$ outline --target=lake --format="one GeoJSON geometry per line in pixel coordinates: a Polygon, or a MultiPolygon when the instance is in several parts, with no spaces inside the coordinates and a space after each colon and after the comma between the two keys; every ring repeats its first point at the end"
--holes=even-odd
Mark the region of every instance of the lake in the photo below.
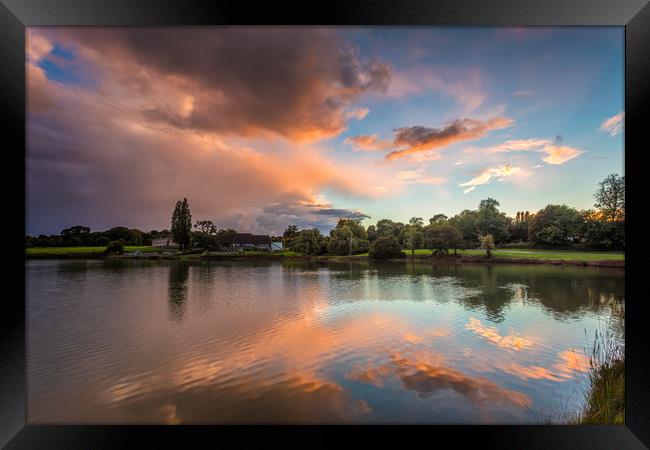
{"type": "Polygon", "coordinates": [[[28,260],[26,264],[27,344],[27,417],[30,424],[79,423],[143,424],[148,423],[381,423],[492,424],[537,423],[581,407],[590,351],[596,330],[609,330],[622,340],[624,308],[624,270],[538,265],[509,265],[345,262],[315,263],[290,261],[202,262],[123,260],[28,260]]]}

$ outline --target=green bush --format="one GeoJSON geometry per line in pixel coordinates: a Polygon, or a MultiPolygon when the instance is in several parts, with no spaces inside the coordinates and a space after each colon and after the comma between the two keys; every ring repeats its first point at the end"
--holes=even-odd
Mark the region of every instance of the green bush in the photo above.
{"type": "Polygon", "coordinates": [[[399,241],[393,236],[382,236],[374,241],[369,250],[369,257],[376,259],[387,259],[404,257],[399,241]]]}
{"type": "Polygon", "coordinates": [[[106,248],[106,253],[109,254],[122,254],[124,250],[125,243],[125,239],[120,239],[113,241],[109,242],[106,248]]]}

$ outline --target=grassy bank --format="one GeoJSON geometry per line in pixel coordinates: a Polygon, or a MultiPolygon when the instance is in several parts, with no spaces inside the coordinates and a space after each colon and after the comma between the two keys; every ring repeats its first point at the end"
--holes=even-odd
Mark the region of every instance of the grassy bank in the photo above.
{"type": "MultiPolygon", "coordinates": [[[[509,263],[534,264],[560,264],[617,267],[624,267],[625,256],[623,252],[602,252],[570,251],[498,249],[493,251],[491,260],[485,257],[485,251],[477,249],[459,250],[456,256],[452,251],[448,256],[431,258],[432,251],[428,249],[417,249],[412,257],[410,250],[402,250],[407,259],[414,258],[424,261],[452,262],[509,263]]],[[[137,251],[144,253],[145,257],[227,259],[272,259],[281,258],[312,259],[326,261],[355,260],[368,258],[368,253],[346,256],[329,255],[311,256],[292,251],[285,251],[269,253],[262,251],[249,251],[241,253],[223,253],[204,255],[199,253],[178,255],[169,254],[161,255],[162,249],[149,246],[124,246],[125,253],[131,253],[137,251]]],[[[54,258],[58,257],[67,258],[97,258],[104,257],[105,247],[62,247],[30,248],[26,249],[26,256],[30,258],[54,258]]],[[[122,256],[112,256],[128,258],[133,256],[126,255],[122,256]]]]}
{"type": "MultiPolygon", "coordinates": [[[[86,247],[39,247],[27,248],[24,253],[29,256],[44,255],[74,255],[101,254],[105,252],[106,248],[105,246],[90,246],[86,247]]],[[[139,251],[145,253],[161,252],[162,251],[158,248],[150,246],[125,246],[124,248],[125,252],[132,252],[139,251]]]]}
{"type": "Polygon", "coordinates": [[[579,424],[624,424],[625,406],[625,364],[624,347],[615,340],[612,334],[601,334],[596,335],[595,346],[589,361],[588,388],[585,393],[586,401],[585,407],[572,422],[579,424]]]}
{"type": "MultiPolygon", "coordinates": [[[[521,259],[548,260],[594,261],[624,261],[624,252],[598,252],[541,250],[497,249],[492,252],[493,257],[498,258],[521,259]]],[[[475,249],[458,250],[458,255],[477,256],[485,255],[485,250],[475,249]]],[[[432,251],[428,249],[416,249],[415,256],[431,255],[432,251]]],[[[411,250],[402,250],[407,256],[411,256],[411,250]]]]}

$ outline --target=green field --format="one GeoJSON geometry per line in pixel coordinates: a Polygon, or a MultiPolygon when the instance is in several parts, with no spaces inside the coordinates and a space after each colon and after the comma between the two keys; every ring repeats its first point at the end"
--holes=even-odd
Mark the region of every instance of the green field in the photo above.
{"type": "MultiPolygon", "coordinates": [[[[105,251],[106,247],[98,246],[93,246],[89,247],[42,247],[26,248],[26,255],[57,255],[80,254],[86,254],[101,253],[105,251]]],[[[132,252],[136,251],[145,252],[160,252],[160,249],[152,246],[125,246],[124,248],[125,252],[132,252]]]]}
{"type": "MultiPolygon", "coordinates": [[[[615,260],[624,260],[624,252],[599,252],[577,251],[534,250],[515,249],[501,250],[497,249],[492,251],[493,257],[524,259],[561,260],[588,261],[615,260]]],[[[477,249],[471,249],[467,250],[458,250],[458,255],[485,255],[485,250],[477,249]]],[[[415,255],[428,255],[433,252],[428,249],[415,249],[415,255]]],[[[411,250],[403,250],[404,253],[410,256],[411,250]]],[[[449,254],[453,254],[452,250],[449,254]]]]}
{"type": "MultiPolygon", "coordinates": [[[[515,249],[501,250],[497,249],[492,252],[494,257],[520,259],[559,260],[588,261],[621,260],[625,259],[623,252],[598,252],[576,251],[534,250],[515,249]]],[[[52,247],[30,248],[26,249],[26,255],[86,255],[105,252],[105,247],[95,246],[97,247],[52,247]]],[[[279,257],[301,256],[301,253],[290,251],[284,251],[271,253],[265,252],[252,251],[243,253],[243,255],[261,255],[279,257]]],[[[144,253],[161,252],[162,249],[149,246],[124,246],[125,252],[139,251],[144,253]]],[[[485,255],[485,251],[478,249],[458,250],[458,255],[485,255]]],[[[429,255],[433,252],[429,249],[415,249],[415,256],[429,255]]],[[[407,256],[411,256],[411,250],[402,250],[407,256]]],[[[367,252],[352,257],[368,256],[367,252]]]]}

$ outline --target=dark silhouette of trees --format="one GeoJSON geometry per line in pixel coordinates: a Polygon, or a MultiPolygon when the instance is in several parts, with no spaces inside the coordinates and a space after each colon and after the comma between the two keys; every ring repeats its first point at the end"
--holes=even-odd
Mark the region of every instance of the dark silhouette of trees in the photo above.
{"type": "Polygon", "coordinates": [[[188,249],[191,241],[192,219],[188,203],[186,197],[182,201],[178,200],[172,215],[171,226],[171,230],[174,240],[179,246],[181,250],[188,249]]]}

